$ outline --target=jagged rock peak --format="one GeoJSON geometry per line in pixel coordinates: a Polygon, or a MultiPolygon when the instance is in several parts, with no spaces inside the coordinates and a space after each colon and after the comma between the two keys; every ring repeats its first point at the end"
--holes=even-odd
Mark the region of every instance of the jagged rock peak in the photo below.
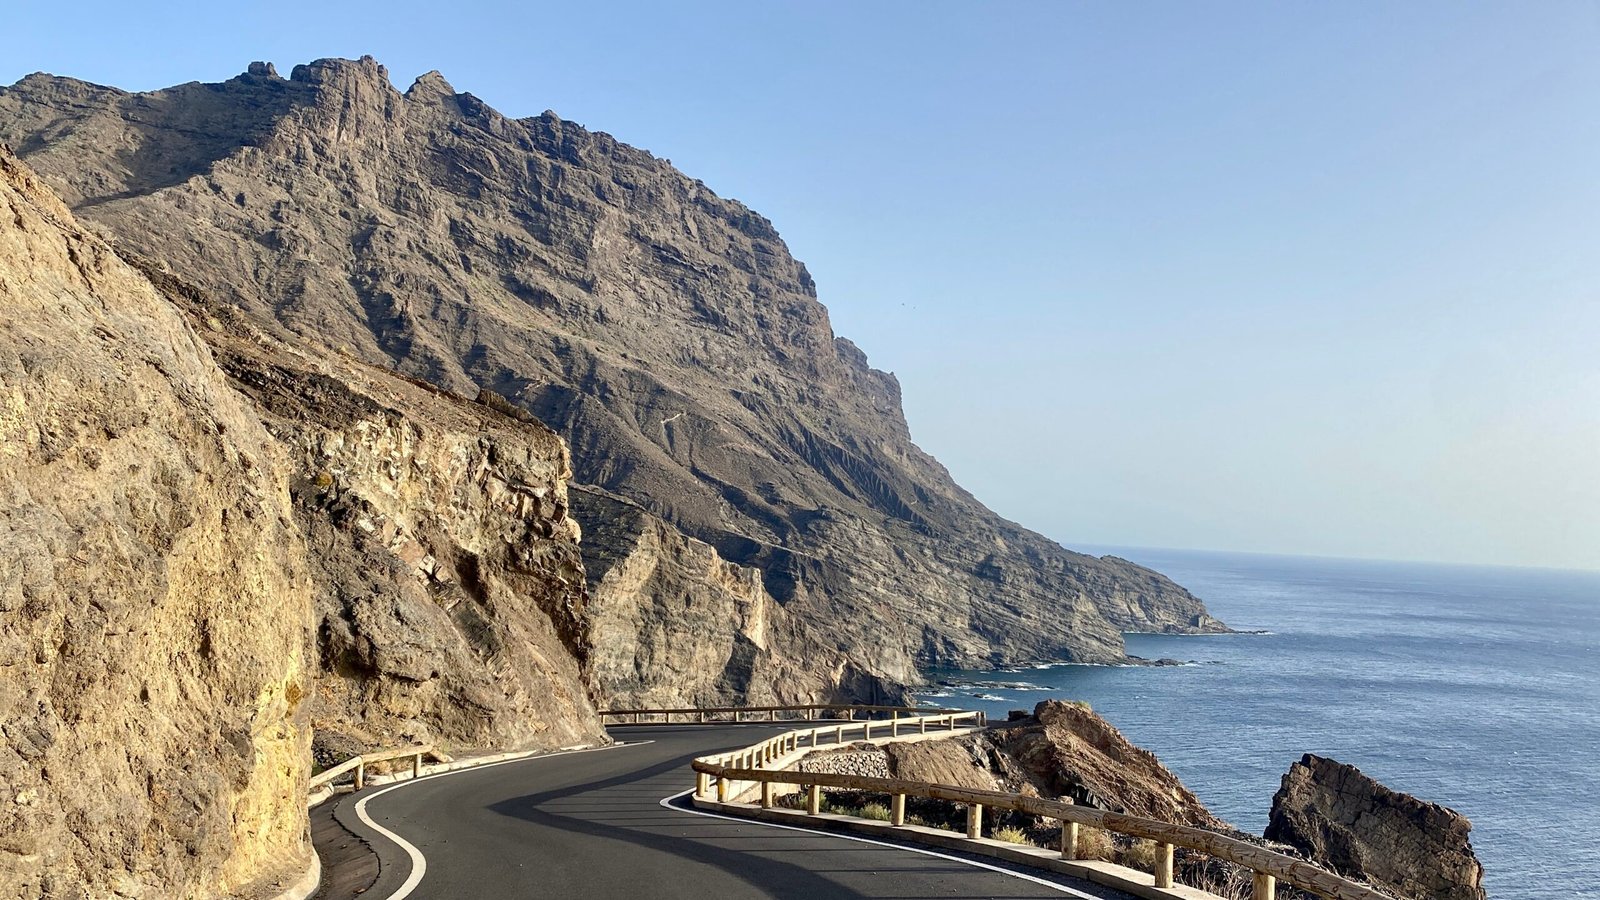
{"type": "Polygon", "coordinates": [[[325,58],[294,66],[289,80],[316,85],[327,85],[351,81],[378,84],[393,90],[386,67],[382,65],[371,55],[364,55],[359,59],[325,58]]]}
{"type": "Polygon", "coordinates": [[[405,95],[408,100],[416,100],[435,97],[454,97],[457,93],[453,87],[438,70],[432,70],[415,79],[413,85],[406,91],[405,95]]]}
{"type": "Polygon", "coordinates": [[[277,71],[273,63],[265,61],[252,61],[247,68],[246,74],[250,76],[276,79],[281,77],[277,71]]]}

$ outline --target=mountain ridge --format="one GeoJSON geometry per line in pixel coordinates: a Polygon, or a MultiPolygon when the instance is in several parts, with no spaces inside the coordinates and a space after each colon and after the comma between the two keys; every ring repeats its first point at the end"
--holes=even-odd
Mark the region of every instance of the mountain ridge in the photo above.
{"type": "Polygon", "coordinates": [[[272,328],[298,333],[470,397],[483,388],[504,396],[558,431],[572,448],[575,480],[626,498],[734,564],[759,570],[767,595],[885,686],[914,683],[923,667],[1059,660],[1101,662],[1123,659],[1120,631],[1225,631],[1193,596],[1161,575],[1130,563],[1077,554],[989,511],[911,440],[894,376],[871,368],[860,348],[833,333],[809,270],[789,255],[772,222],[649,154],[551,114],[511,120],[430,72],[400,93],[374,59],[299,64],[286,80],[264,63],[227,82],[129,94],[50,76],[32,76],[0,92],[0,131],[85,217],[139,253],[170,263],[272,328]]]}

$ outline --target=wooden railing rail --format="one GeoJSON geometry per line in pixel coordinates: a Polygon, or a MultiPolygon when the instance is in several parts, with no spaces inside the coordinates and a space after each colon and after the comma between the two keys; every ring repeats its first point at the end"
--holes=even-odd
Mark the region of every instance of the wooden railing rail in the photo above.
{"type": "Polygon", "coordinates": [[[308,788],[313,791],[323,786],[330,784],[341,775],[354,770],[354,788],[359,791],[365,786],[366,768],[370,764],[408,757],[412,757],[412,778],[420,776],[423,756],[434,753],[434,745],[419,745],[372,752],[354,757],[311,777],[308,788]]]}
{"type": "MultiPolygon", "coordinates": [[[[1153,874],[1156,888],[1173,888],[1174,847],[1183,847],[1250,869],[1254,874],[1254,900],[1273,900],[1278,881],[1331,900],[1393,900],[1388,895],[1334,874],[1305,861],[1205,829],[1094,809],[1061,801],[931,783],[852,775],[802,772],[784,768],[766,768],[765,764],[803,746],[806,735],[814,747],[819,735],[847,730],[887,724],[858,722],[851,725],[790,731],[740,750],[696,759],[691,766],[696,773],[695,797],[710,799],[714,779],[716,801],[728,803],[734,782],[760,782],[762,807],[773,807],[773,784],[801,784],[807,795],[806,814],[820,814],[821,789],[827,787],[891,795],[891,826],[905,826],[905,799],[911,797],[943,800],[967,805],[966,837],[980,837],[984,810],[1012,810],[1062,822],[1061,859],[1076,860],[1079,826],[1088,826],[1157,842],[1158,848],[1153,874]]],[[[898,721],[897,726],[917,725],[923,734],[930,723],[955,727],[959,715],[944,714],[898,721]]]]}
{"type": "Polygon", "coordinates": [[[713,721],[713,717],[731,715],[734,722],[766,722],[791,721],[796,719],[841,718],[853,720],[857,713],[871,714],[886,713],[892,718],[913,714],[952,713],[960,710],[940,708],[916,708],[900,706],[837,703],[833,704],[798,704],[794,705],[612,709],[598,711],[603,724],[608,719],[618,719],[620,724],[671,724],[674,715],[686,718],[681,724],[713,721]],[[780,717],[780,712],[793,714],[780,717]],[[660,716],[660,723],[652,721],[660,716]],[[838,713],[830,717],[825,713],[838,713]]]}

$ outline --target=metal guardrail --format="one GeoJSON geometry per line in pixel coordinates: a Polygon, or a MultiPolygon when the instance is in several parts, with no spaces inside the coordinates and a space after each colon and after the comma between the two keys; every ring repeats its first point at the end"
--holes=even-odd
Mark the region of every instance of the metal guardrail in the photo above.
{"type": "MultiPolygon", "coordinates": [[[[975,722],[982,724],[982,713],[965,712],[835,726],[789,731],[740,750],[698,758],[691,765],[696,774],[695,798],[709,800],[715,779],[715,800],[727,804],[736,782],[761,783],[761,807],[774,807],[773,784],[800,785],[807,795],[805,815],[819,815],[823,786],[891,795],[891,827],[904,827],[906,797],[943,800],[967,805],[966,838],[972,840],[980,838],[984,809],[1012,810],[1061,822],[1060,859],[1076,860],[1080,826],[1088,826],[1156,842],[1158,849],[1152,874],[1157,888],[1174,888],[1174,848],[1181,847],[1250,869],[1254,873],[1253,900],[1274,900],[1278,881],[1331,900],[1394,900],[1390,896],[1293,857],[1205,829],[1083,807],[1069,802],[923,782],[852,775],[802,772],[766,766],[807,745],[816,747],[818,735],[833,732],[842,743],[845,731],[861,728],[868,739],[873,726],[892,728],[895,734],[914,725],[924,734],[930,724],[946,725],[953,729],[961,715],[976,716],[975,722]]],[[[908,831],[905,836],[915,841],[916,835],[908,831]]]]}

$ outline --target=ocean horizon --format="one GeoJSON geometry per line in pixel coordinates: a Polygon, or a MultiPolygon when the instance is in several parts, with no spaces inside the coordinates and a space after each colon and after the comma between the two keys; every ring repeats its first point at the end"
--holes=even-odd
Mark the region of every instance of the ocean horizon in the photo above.
{"type": "Polygon", "coordinates": [[[1082,552],[1113,554],[1163,572],[1204,599],[1215,616],[1244,634],[1196,636],[1127,634],[1129,655],[1182,660],[1181,667],[1068,665],[929,673],[933,688],[918,695],[925,702],[986,710],[993,717],[1052,698],[1086,701],[1139,745],[1156,753],[1216,814],[1243,829],[1261,833],[1282,774],[1306,751],[1354,765],[1393,789],[1455,809],[1472,819],[1472,844],[1485,866],[1487,894],[1496,900],[1600,897],[1580,858],[1600,845],[1600,815],[1591,804],[1600,784],[1591,756],[1600,746],[1600,689],[1594,665],[1600,658],[1600,571],[1094,546],[1082,552]]]}

